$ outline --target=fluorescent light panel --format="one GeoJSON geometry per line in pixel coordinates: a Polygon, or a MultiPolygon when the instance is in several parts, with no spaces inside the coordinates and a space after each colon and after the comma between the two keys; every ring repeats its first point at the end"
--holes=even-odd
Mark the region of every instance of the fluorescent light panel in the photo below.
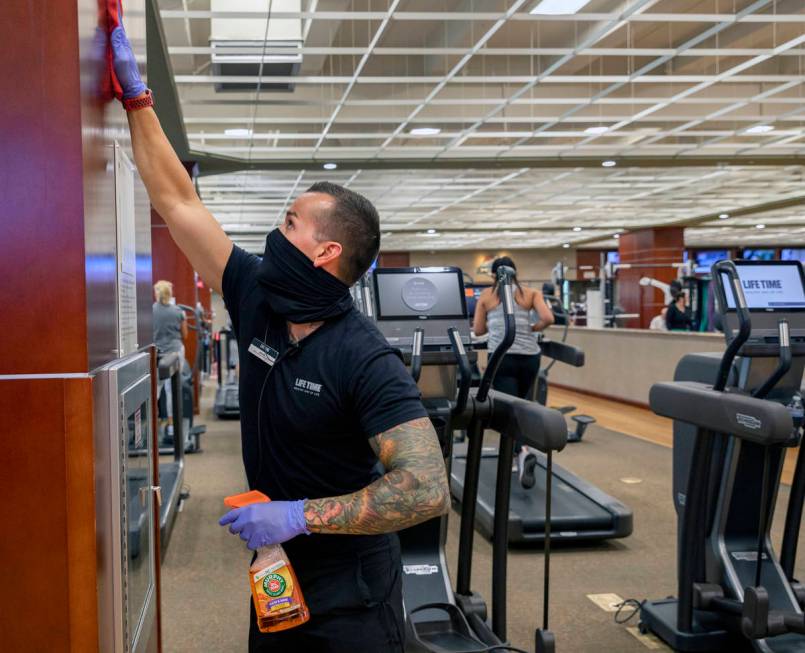
{"type": "Polygon", "coordinates": [[[440,128],[432,127],[416,127],[411,129],[409,133],[416,136],[432,136],[437,135],[442,132],[440,128]]]}
{"type": "Polygon", "coordinates": [[[589,3],[589,0],[541,0],[529,13],[539,15],[565,15],[574,14],[589,3]]]}
{"type": "Polygon", "coordinates": [[[756,125],[745,130],[745,134],[763,134],[768,133],[774,130],[774,127],[770,125],[756,125]]]}

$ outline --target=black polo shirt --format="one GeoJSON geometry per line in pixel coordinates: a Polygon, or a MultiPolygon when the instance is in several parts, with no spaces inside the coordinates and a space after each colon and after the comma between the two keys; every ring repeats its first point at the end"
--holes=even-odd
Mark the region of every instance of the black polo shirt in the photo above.
{"type": "MultiPolygon", "coordinates": [[[[417,387],[398,355],[387,343],[374,324],[354,309],[325,323],[295,346],[290,345],[286,321],[272,312],[266,300],[266,291],[255,278],[260,259],[235,246],[223,274],[223,293],[238,342],[240,366],[239,389],[243,459],[250,488],[261,490],[275,500],[311,499],[349,494],[365,487],[379,478],[378,459],[367,439],[410,420],[427,416],[417,387]],[[277,360],[271,367],[247,350],[255,337],[279,352],[277,360]]],[[[388,536],[313,535],[297,537],[284,545],[292,560],[369,549],[391,540],[388,536]]]]}

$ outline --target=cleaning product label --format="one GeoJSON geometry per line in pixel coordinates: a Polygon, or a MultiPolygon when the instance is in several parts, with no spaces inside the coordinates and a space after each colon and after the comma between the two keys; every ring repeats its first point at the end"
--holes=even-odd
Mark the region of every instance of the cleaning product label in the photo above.
{"type": "Polygon", "coordinates": [[[297,607],[293,594],[293,581],[285,561],[279,561],[254,574],[255,593],[259,604],[258,612],[265,616],[282,612],[297,607]]]}

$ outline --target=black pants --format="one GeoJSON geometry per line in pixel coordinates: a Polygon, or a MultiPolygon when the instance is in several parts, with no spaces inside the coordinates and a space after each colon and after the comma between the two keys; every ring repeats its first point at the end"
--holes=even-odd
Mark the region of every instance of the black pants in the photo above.
{"type": "MultiPolygon", "coordinates": [[[[540,354],[533,355],[517,354],[506,354],[503,358],[493,381],[493,388],[497,391],[521,398],[526,398],[531,387],[536,380],[540,364],[540,354]]],[[[515,442],[515,453],[519,453],[522,448],[522,443],[515,442]]]]}
{"type": "Polygon", "coordinates": [[[250,614],[249,653],[283,653],[287,652],[322,653],[402,653],[404,648],[404,625],[402,605],[401,568],[399,545],[394,537],[396,544],[338,559],[327,559],[325,554],[318,560],[295,565],[301,589],[311,612],[311,619],[301,626],[276,633],[261,634],[257,627],[255,609],[250,600],[250,614]]]}

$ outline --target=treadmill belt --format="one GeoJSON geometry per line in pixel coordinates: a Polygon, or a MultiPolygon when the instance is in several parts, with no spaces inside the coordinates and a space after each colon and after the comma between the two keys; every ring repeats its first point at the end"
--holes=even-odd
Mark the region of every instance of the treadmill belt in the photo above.
{"type": "MultiPolygon", "coordinates": [[[[618,501],[554,463],[554,474],[552,480],[552,534],[559,540],[601,540],[628,536],[632,530],[632,516],[630,511],[618,501]]],[[[538,462],[535,472],[535,486],[527,490],[521,486],[517,472],[512,470],[508,531],[510,542],[540,542],[544,539],[545,521],[546,475],[544,456],[537,456],[538,462]]],[[[494,516],[495,480],[497,469],[497,456],[485,454],[481,459],[476,526],[487,538],[492,536],[494,516]]],[[[454,497],[460,501],[463,493],[466,458],[459,453],[453,460],[451,475],[451,490],[454,497]]]]}
{"type": "MultiPolygon", "coordinates": [[[[612,517],[610,513],[572,486],[554,476],[552,480],[552,529],[563,530],[603,529],[611,527],[612,517]]],[[[538,465],[536,469],[536,482],[534,488],[525,491],[521,486],[518,474],[512,471],[512,490],[510,498],[510,511],[515,513],[521,518],[524,531],[543,531],[545,524],[545,507],[546,485],[545,469],[538,465]]],[[[480,492],[494,504],[494,484],[488,487],[484,481],[490,474],[484,475],[483,465],[491,465],[491,477],[494,477],[497,460],[492,461],[482,461],[482,476],[480,492]]]]}

